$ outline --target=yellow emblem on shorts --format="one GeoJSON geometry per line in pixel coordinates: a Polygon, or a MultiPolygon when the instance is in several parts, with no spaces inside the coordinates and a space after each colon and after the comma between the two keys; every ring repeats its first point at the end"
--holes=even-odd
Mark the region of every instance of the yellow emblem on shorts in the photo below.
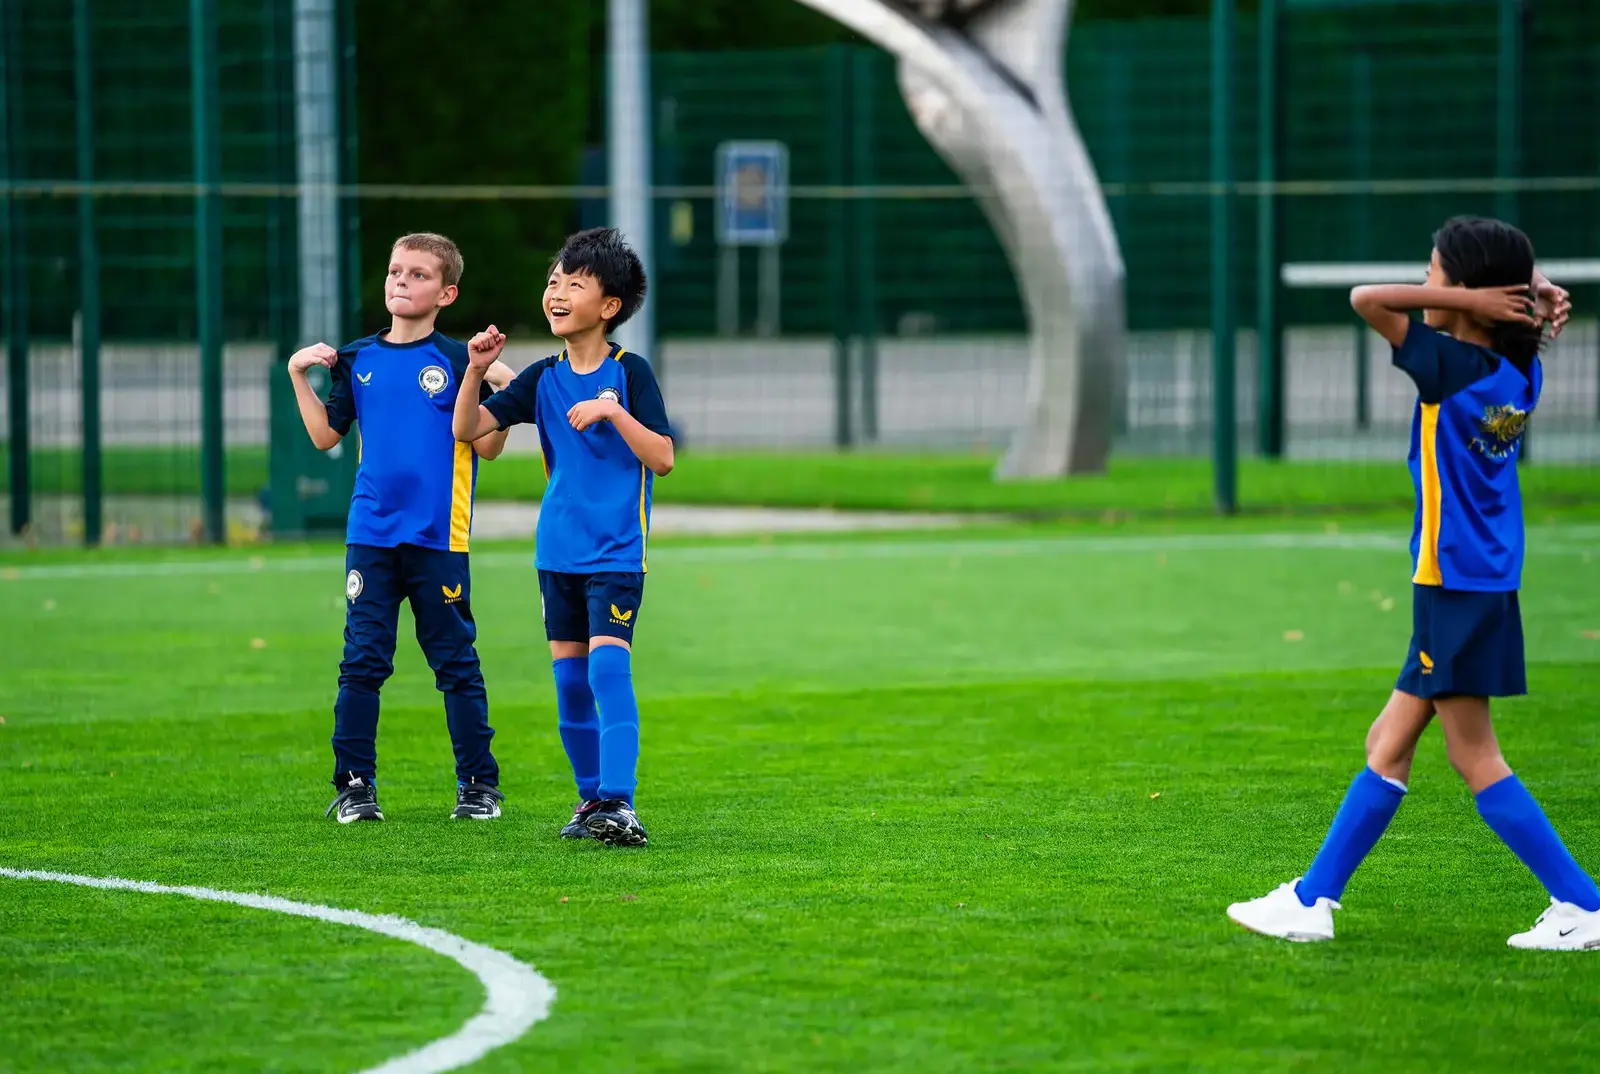
{"type": "Polygon", "coordinates": [[[1431,674],[1434,667],[1434,662],[1430,656],[1425,652],[1419,652],[1419,661],[1423,669],[1422,674],[1426,675],[1431,674]]]}
{"type": "Polygon", "coordinates": [[[462,584],[460,583],[453,589],[441,585],[441,590],[446,604],[458,602],[461,598],[462,588],[462,584]]]}
{"type": "Polygon", "coordinates": [[[625,611],[621,610],[613,603],[610,607],[612,618],[612,622],[621,625],[628,625],[633,615],[633,610],[629,610],[625,611]]]}

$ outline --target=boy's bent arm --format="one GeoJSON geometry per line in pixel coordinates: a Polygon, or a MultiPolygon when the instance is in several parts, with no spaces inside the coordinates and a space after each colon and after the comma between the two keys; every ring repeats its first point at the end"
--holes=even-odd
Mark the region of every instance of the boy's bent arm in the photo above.
{"type": "Polygon", "coordinates": [[[619,408],[610,420],[629,447],[642,463],[658,476],[665,477],[672,471],[675,461],[674,445],[671,438],[648,429],[624,409],[619,408]]]}
{"type": "Polygon", "coordinates": [[[452,422],[452,431],[458,441],[475,442],[481,438],[500,429],[499,421],[479,402],[484,379],[483,371],[469,366],[463,374],[456,399],[452,422]]]}
{"type": "Polygon", "coordinates": [[[340,443],[348,425],[343,429],[336,429],[330,419],[329,406],[338,405],[341,411],[349,409],[339,397],[340,381],[339,372],[348,374],[348,370],[337,370],[338,354],[331,348],[320,344],[301,350],[291,357],[288,367],[302,421],[315,447],[325,451],[340,443]],[[327,404],[320,399],[308,380],[307,371],[311,364],[323,365],[334,373],[334,389],[327,404]]]}
{"type": "MultiPolygon", "coordinates": [[[[509,434],[507,430],[499,430],[473,441],[473,448],[478,457],[490,461],[499,457],[504,451],[509,434]]],[[[515,371],[503,362],[496,359],[483,375],[483,382],[497,392],[508,386],[515,376],[515,371]]]]}
{"type": "Polygon", "coordinates": [[[324,403],[317,395],[304,371],[292,371],[291,377],[301,418],[313,444],[320,450],[328,450],[342,441],[342,435],[334,431],[329,424],[324,403]]]}
{"type": "Polygon", "coordinates": [[[504,451],[510,430],[501,430],[497,432],[492,432],[473,441],[473,449],[480,458],[491,461],[499,457],[504,451]]]}
{"type": "MultiPolygon", "coordinates": [[[[464,370],[454,409],[452,425],[457,440],[474,442],[498,432],[502,433],[514,425],[534,422],[536,417],[537,388],[541,376],[554,360],[547,358],[533,363],[525,368],[498,391],[485,397],[482,386],[486,378],[483,370],[469,366],[464,370]]],[[[502,363],[494,362],[487,379],[493,380],[493,370],[502,363]]],[[[500,448],[505,444],[502,436],[500,448]]]]}

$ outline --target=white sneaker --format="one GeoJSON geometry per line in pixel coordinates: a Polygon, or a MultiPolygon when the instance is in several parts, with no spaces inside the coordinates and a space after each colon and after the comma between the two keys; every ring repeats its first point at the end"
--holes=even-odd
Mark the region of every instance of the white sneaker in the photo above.
{"type": "Polygon", "coordinates": [[[1583,950],[1600,949],[1600,911],[1585,911],[1576,905],[1551,898],[1551,906],[1543,911],[1530,930],[1511,936],[1507,942],[1508,946],[1521,949],[1548,950],[1583,950]]]}
{"type": "Polygon", "coordinates": [[[1313,906],[1304,906],[1295,891],[1300,877],[1259,898],[1230,905],[1227,912],[1229,918],[1246,929],[1265,935],[1296,942],[1328,941],[1334,938],[1332,910],[1341,909],[1340,904],[1326,897],[1318,898],[1313,906]]]}

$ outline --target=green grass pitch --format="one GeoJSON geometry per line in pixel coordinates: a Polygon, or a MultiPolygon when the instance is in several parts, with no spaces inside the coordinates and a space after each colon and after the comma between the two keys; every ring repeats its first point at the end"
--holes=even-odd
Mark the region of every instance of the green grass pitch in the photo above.
{"type": "MultiPolygon", "coordinates": [[[[1254,528],[1038,529],[848,540],[663,544],[654,552],[634,660],[643,721],[640,809],[653,845],[633,852],[557,840],[571,800],[528,549],[503,545],[475,551],[475,606],[508,807],[499,823],[451,823],[451,759],[438,696],[403,619],[396,674],[385,692],[379,745],[384,824],[342,828],[323,820],[344,579],[339,548],[0,556],[0,865],[218,887],[407,917],[503,950],[539,968],[559,992],[550,1016],[473,1071],[1359,1071],[1600,1070],[1600,957],[1510,952],[1503,943],[1542,909],[1543,891],[1479,820],[1434,731],[1419,753],[1409,801],[1346,894],[1334,944],[1285,945],[1237,930],[1222,908],[1297,875],[1314,853],[1405,648],[1410,604],[1402,525],[1336,539],[1317,524],[1276,540],[1254,528]]],[[[173,898],[0,879],[0,1071],[358,1071],[452,1032],[482,1004],[478,983],[452,962],[392,940],[328,924],[173,898]]],[[[1600,527],[1533,525],[1524,595],[1532,696],[1498,706],[1502,744],[1581,862],[1599,869],[1600,527]]]]}

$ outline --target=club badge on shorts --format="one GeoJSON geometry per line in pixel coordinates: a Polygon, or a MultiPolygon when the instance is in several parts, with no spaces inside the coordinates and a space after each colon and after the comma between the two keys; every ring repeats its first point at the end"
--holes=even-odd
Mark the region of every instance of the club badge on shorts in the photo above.
{"type": "Polygon", "coordinates": [[[448,383],[448,375],[442,367],[435,365],[430,365],[421,370],[419,377],[419,385],[431,398],[445,389],[448,383]]]}
{"type": "Polygon", "coordinates": [[[346,599],[352,602],[358,598],[364,588],[364,579],[358,570],[353,569],[348,572],[346,583],[346,599]]]}

